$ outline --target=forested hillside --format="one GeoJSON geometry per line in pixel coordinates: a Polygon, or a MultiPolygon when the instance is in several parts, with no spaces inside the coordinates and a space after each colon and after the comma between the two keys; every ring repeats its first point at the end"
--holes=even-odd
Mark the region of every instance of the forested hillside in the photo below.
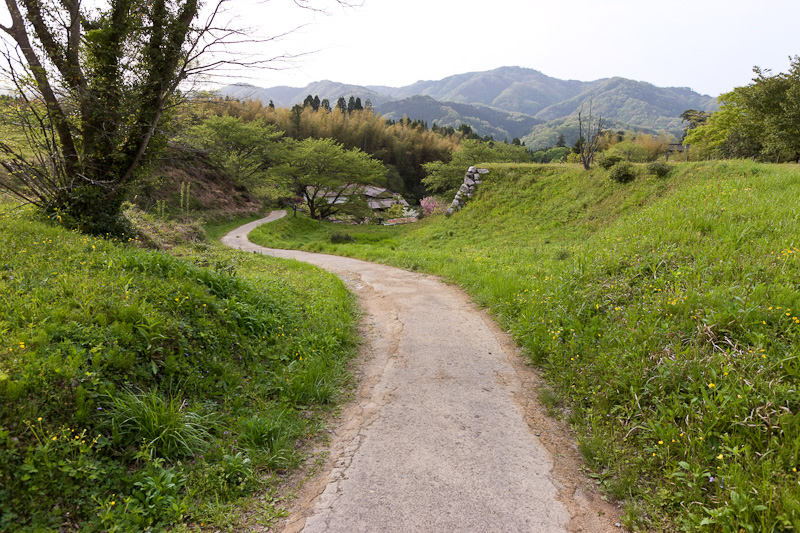
{"type": "Polygon", "coordinates": [[[258,99],[267,104],[271,99],[276,106],[290,106],[302,102],[310,93],[334,102],[340,97],[358,96],[365,103],[368,99],[376,111],[393,118],[409,117],[456,128],[468,123],[481,136],[492,135],[498,140],[520,137],[533,149],[553,145],[561,133],[570,145],[578,139],[577,113],[580,108],[589,104],[605,118],[609,127],[655,133],[663,130],[680,138],[683,130],[680,114],[687,109],[714,111],[718,106],[715,98],[697,93],[686,87],[659,88],[649,83],[617,77],[589,82],[555,79],[535,70],[516,67],[503,67],[491,71],[460,74],[435,81],[422,81],[400,88],[377,86],[362,87],[328,81],[316,82],[304,88],[277,87],[265,89],[247,85],[230,85],[221,90],[222,95],[242,99],[258,99]]]}
{"type": "Polygon", "coordinates": [[[484,105],[473,105],[448,102],[440,102],[428,96],[415,96],[397,101],[391,101],[376,107],[376,111],[380,112],[388,120],[400,120],[406,116],[422,120],[429,124],[457,127],[461,124],[467,124],[482,136],[488,135],[498,140],[521,138],[528,134],[533,127],[544,122],[532,116],[521,113],[504,111],[484,105]]]}

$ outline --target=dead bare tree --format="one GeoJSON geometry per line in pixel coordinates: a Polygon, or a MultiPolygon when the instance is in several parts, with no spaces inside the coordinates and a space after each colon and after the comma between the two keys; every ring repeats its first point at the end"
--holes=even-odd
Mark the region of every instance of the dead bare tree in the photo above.
{"type": "Polygon", "coordinates": [[[579,134],[579,138],[577,144],[579,148],[579,156],[582,164],[585,170],[589,170],[594,161],[594,157],[599,147],[603,131],[603,125],[602,116],[594,117],[592,113],[592,101],[590,100],[589,105],[588,116],[584,118],[583,113],[584,108],[582,104],[578,112],[579,134]]]}

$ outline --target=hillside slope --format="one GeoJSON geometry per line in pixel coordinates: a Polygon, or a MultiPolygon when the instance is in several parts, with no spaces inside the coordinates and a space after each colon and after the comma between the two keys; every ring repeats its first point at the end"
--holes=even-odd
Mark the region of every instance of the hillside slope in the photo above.
{"type": "Polygon", "coordinates": [[[534,117],[520,113],[512,113],[482,105],[472,105],[438,101],[426,96],[416,96],[397,101],[391,101],[377,106],[376,110],[388,119],[399,120],[406,116],[424,120],[431,126],[434,122],[438,125],[449,126],[456,128],[462,124],[468,124],[483,135],[490,135],[499,140],[506,139],[510,141],[516,137],[522,137],[528,134],[532,128],[543,122],[534,117]]]}
{"type": "Polygon", "coordinates": [[[561,80],[547,76],[536,70],[514,67],[503,67],[489,71],[465,73],[434,81],[420,81],[411,85],[390,90],[389,95],[395,98],[406,98],[416,95],[429,96],[437,100],[471,104],[481,104],[511,111],[534,115],[544,108],[580,93],[591,83],[572,80],[561,80]]]}
{"type": "Polygon", "coordinates": [[[275,488],[274,472],[292,467],[300,461],[299,445],[320,432],[325,415],[346,379],[345,364],[354,351],[356,313],[352,299],[340,279],[305,265],[222,250],[206,243],[182,250],[183,257],[139,249],[131,244],[84,236],[10,210],[8,204],[0,204],[0,392],[0,532],[71,531],[164,531],[179,523],[195,529],[199,523],[218,529],[250,530],[275,518],[277,502],[254,496],[275,488]]]}

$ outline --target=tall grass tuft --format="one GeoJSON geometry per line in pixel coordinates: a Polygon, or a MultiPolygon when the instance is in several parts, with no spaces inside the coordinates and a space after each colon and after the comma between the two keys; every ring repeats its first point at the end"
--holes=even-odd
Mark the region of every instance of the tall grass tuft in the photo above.
{"type": "Polygon", "coordinates": [[[107,410],[107,416],[111,425],[115,443],[125,446],[135,446],[143,442],[155,456],[170,460],[200,454],[211,440],[209,431],[210,421],[209,417],[186,409],[186,402],[176,395],[171,394],[165,399],[155,390],[139,393],[126,390],[111,397],[111,404],[107,410]]]}
{"type": "Polygon", "coordinates": [[[255,455],[259,455],[265,458],[264,463],[271,468],[285,468],[297,463],[298,457],[294,447],[294,440],[302,431],[303,423],[285,409],[275,409],[261,414],[256,414],[242,421],[239,428],[239,443],[249,449],[255,455]]]}

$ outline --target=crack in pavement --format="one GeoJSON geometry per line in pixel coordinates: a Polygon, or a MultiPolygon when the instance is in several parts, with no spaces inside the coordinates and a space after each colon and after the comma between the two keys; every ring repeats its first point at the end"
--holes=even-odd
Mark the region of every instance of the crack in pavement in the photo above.
{"type": "MultiPolygon", "coordinates": [[[[366,338],[357,396],[344,410],[323,472],[304,486],[291,515],[283,525],[284,532],[465,531],[621,531],[613,525],[619,511],[601,500],[588,480],[579,473],[580,464],[574,439],[533,400],[541,380],[524,362],[510,338],[460,291],[429,276],[343,257],[262,248],[249,242],[245,236],[258,222],[237,229],[222,238],[225,244],[248,251],[302,260],[335,272],[353,286],[365,311],[361,326],[366,338]]],[[[280,217],[274,211],[264,222],[280,217]]]]}

